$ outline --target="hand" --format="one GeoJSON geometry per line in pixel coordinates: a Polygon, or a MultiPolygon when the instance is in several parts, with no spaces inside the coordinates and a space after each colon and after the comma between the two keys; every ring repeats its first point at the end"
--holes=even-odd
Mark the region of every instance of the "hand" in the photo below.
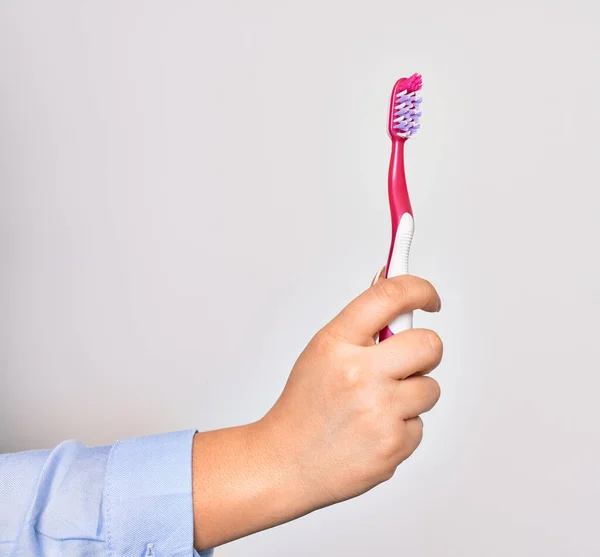
{"type": "Polygon", "coordinates": [[[442,342],[435,332],[423,329],[407,330],[376,345],[373,336],[400,313],[418,309],[437,312],[440,308],[440,298],[430,283],[413,275],[380,280],[350,304],[313,338],[296,363],[283,393],[273,408],[261,421],[264,434],[284,462],[288,460],[303,488],[303,501],[311,510],[356,496],[392,477],[398,465],[412,454],[422,439],[422,422],[419,415],[431,409],[439,398],[440,390],[436,380],[425,376],[439,364],[442,356],[442,342]]]}
{"type": "Polygon", "coordinates": [[[295,364],[283,393],[270,411],[260,421],[244,426],[197,434],[193,451],[193,488],[196,549],[205,549],[293,519],[319,508],[359,495],[391,477],[400,463],[411,455],[422,439],[422,423],[419,415],[431,409],[439,398],[440,390],[436,381],[426,375],[438,365],[442,356],[442,343],[437,334],[430,330],[414,329],[400,333],[376,345],[374,338],[378,332],[400,314],[412,310],[440,311],[439,295],[428,281],[412,276],[401,276],[378,281],[353,301],[312,339],[295,364]]]}

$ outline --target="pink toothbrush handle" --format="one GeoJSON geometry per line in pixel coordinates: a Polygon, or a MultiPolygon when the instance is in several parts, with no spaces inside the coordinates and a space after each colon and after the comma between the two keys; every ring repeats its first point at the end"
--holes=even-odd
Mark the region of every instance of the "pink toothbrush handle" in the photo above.
{"type": "MultiPolygon", "coordinates": [[[[404,162],[404,150],[405,138],[393,137],[388,179],[388,191],[392,228],[391,242],[386,269],[386,278],[404,274],[408,274],[408,259],[414,228],[414,223],[405,175],[404,162]]],[[[395,334],[412,327],[412,312],[399,316],[379,333],[380,342],[395,334]]]]}

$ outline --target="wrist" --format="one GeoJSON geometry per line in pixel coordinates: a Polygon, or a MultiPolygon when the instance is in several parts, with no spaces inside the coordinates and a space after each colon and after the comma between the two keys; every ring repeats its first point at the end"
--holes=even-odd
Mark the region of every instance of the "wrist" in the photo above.
{"type": "Polygon", "coordinates": [[[270,506],[272,511],[284,518],[283,522],[297,518],[314,510],[318,507],[314,502],[313,491],[306,480],[306,465],[301,456],[301,451],[297,450],[298,440],[293,431],[287,430],[283,423],[274,416],[268,414],[264,418],[247,426],[248,444],[248,451],[253,457],[255,463],[262,471],[263,478],[268,478],[267,484],[270,491],[270,506]]]}
{"type": "Polygon", "coordinates": [[[195,547],[201,551],[294,519],[313,510],[306,499],[297,462],[271,420],[263,419],[249,425],[196,434],[194,439],[192,464],[195,534],[195,547]]]}

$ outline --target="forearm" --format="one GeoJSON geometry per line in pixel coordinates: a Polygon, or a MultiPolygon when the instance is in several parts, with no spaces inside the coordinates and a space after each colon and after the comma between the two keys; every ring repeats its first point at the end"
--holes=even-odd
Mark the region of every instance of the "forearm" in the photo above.
{"type": "Polygon", "coordinates": [[[305,494],[294,462],[286,451],[279,447],[265,433],[266,425],[261,421],[249,425],[195,434],[193,446],[192,468],[193,472],[194,531],[194,546],[199,550],[211,548],[294,519],[313,510],[305,494]]]}

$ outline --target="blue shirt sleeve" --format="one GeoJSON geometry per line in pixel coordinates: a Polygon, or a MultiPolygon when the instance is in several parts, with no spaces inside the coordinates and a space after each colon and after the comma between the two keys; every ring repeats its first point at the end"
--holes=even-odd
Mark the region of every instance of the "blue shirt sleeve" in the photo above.
{"type": "MultiPolygon", "coordinates": [[[[195,430],[118,441],[114,446],[90,448],[76,441],[66,441],[51,451],[34,451],[0,456],[0,557],[43,557],[59,555],[98,557],[190,557],[199,555],[193,547],[192,469],[192,442],[195,430]]],[[[209,557],[212,551],[199,554],[209,557]]]]}

